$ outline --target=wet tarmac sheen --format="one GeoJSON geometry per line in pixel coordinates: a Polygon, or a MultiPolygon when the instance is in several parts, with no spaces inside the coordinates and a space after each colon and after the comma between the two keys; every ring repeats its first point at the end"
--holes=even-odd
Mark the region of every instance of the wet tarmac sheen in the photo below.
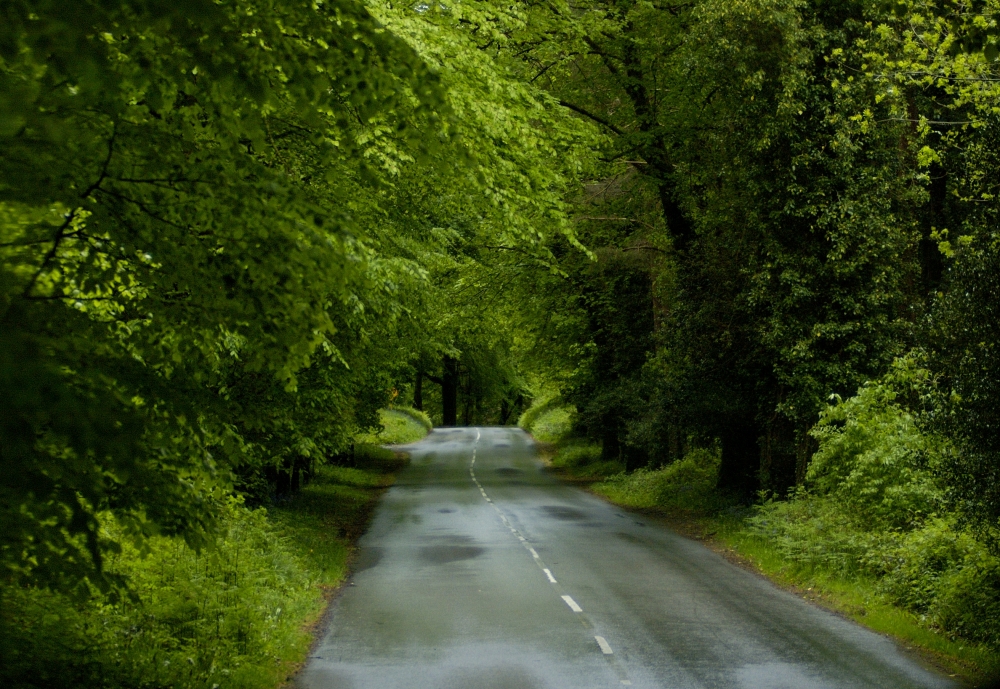
{"type": "Polygon", "coordinates": [[[361,549],[351,582],[334,603],[329,630],[297,681],[302,689],[582,689],[626,686],[671,689],[911,689],[955,686],[902,653],[891,641],[817,608],[732,565],[699,544],[555,480],[544,471],[527,434],[511,428],[436,429],[425,440],[408,447],[413,460],[381,503],[361,549]]]}

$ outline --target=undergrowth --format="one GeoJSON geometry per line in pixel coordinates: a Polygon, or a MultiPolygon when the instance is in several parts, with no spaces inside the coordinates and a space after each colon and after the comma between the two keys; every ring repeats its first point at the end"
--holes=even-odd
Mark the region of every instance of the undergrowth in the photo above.
{"type": "Polygon", "coordinates": [[[682,459],[660,469],[640,469],[629,474],[622,471],[593,486],[593,491],[617,503],[628,507],[644,509],[682,510],[701,513],[717,509],[725,503],[714,490],[718,469],[718,452],[706,449],[694,449],[682,459]]]}
{"type": "MultiPolygon", "coordinates": [[[[285,681],[305,658],[311,640],[310,625],[316,621],[325,604],[325,591],[339,584],[345,576],[353,539],[359,536],[382,489],[391,483],[399,462],[390,451],[362,447],[354,468],[322,466],[313,482],[284,504],[267,509],[249,510],[236,498],[226,504],[223,530],[214,545],[197,553],[175,538],[159,537],[147,541],[142,551],[127,545],[106,563],[109,570],[127,580],[127,587],[111,597],[95,593],[81,599],[34,588],[0,586],[0,686],[11,689],[141,687],[145,688],[272,689],[285,681]]],[[[119,528],[108,516],[103,522],[109,536],[119,528]]]]}

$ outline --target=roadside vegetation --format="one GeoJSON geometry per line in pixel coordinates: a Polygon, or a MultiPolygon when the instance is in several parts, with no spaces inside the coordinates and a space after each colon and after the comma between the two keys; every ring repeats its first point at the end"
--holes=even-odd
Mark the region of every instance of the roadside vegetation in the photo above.
{"type": "Polygon", "coordinates": [[[395,406],[389,409],[379,410],[379,419],[381,426],[381,430],[360,434],[357,438],[357,442],[373,445],[400,445],[415,442],[425,436],[432,430],[433,426],[430,419],[426,413],[409,407],[395,406]]]}
{"type": "MultiPolygon", "coordinates": [[[[11,689],[66,687],[141,687],[208,688],[219,686],[272,689],[288,680],[304,661],[326,603],[347,574],[354,541],[363,533],[375,504],[405,460],[382,448],[359,445],[353,467],[324,466],[302,490],[267,508],[251,509],[235,497],[226,504],[218,537],[199,552],[171,537],[156,537],[125,546],[106,561],[107,574],[123,583],[113,596],[73,595],[35,588],[7,588],[0,603],[0,684],[11,689]]],[[[115,522],[107,518],[101,526],[108,538],[119,536],[115,522]]]]}

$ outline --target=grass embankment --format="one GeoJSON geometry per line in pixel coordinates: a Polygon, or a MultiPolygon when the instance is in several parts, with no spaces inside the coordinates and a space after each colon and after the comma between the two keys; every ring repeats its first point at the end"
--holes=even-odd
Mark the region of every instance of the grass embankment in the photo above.
{"type": "Polygon", "coordinates": [[[358,442],[376,445],[398,445],[412,443],[426,436],[432,430],[433,425],[428,415],[410,407],[396,406],[389,409],[380,410],[380,420],[383,427],[381,431],[358,435],[358,442]]]}
{"type": "MultiPolygon", "coordinates": [[[[588,489],[618,505],[658,517],[674,529],[698,539],[736,563],[756,571],[806,599],[840,613],[880,633],[888,634],[950,674],[974,686],[1000,676],[1000,650],[996,641],[998,600],[997,561],[950,522],[931,519],[911,532],[890,529],[870,533],[857,529],[844,507],[830,498],[802,495],[793,500],[763,503],[748,509],[715,492],[718,464],[717,452],[697,449],[669,466],[626,474],[620,462],[601,462],[599,446],[569,437],[572,409],[557,413],[553,405],[527,417],[532,422],[548,420],[542,431],[550,465],[562,478],[587,485],[588,489]]],[[[522,424],[537,437],[532,424],[522,424]]]]}
{"type": "MultiPolygon", "coordinates": [[[[117,600],[93,595],[76,599],[42,590],[4,586],[0,591],[0,685],[12,688],[100,688],[137,687],[273,689],[287,680],[306,658],[316,626],[332,592],[346,577],[354,541],[365,529],[376,501],[405,461],[386,449],[361,445],[356,450],[356,467],[324,466],[302,492],[271,508],[251,510],[234,500],[226,507],[222,534],[214,545],[197,553],[174,538],[152,538],[145,554],[127,546],[107,563],[108,569],[124,577],[128,591],[117,600]]],[[[107,522],[108,535],[115,535],[115,524],[107,522]]]]}

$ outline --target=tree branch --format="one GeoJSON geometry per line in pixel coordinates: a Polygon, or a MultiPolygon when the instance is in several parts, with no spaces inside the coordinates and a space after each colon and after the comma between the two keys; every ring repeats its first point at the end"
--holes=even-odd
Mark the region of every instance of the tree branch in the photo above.
{"type": "Polygon", "coordinates": [[[619,136],[626,136],[625,132],[616,126],[600,116],[596,115],[581,107],[560,99],[559,104],[600,124],[619,136]]]}

